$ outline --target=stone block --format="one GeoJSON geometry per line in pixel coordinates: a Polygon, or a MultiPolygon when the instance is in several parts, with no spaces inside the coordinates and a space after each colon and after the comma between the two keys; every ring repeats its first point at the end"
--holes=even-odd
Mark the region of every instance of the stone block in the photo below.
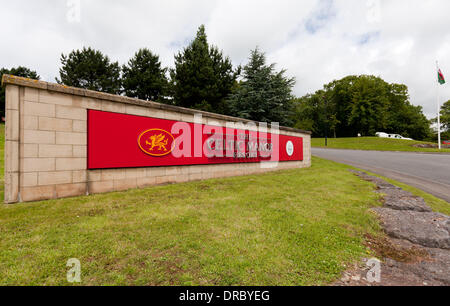
{"type": "Polygon", "coordinates": [[[68,184],[56,185],[56,198],[72,197],[77,196],[86,195],[87,191],[87,187],[85,183],[80,183],[76,184],[68,184]]]}
{"type": "Polygon", "coordinates": [[[101,179],[102,181],[117,180],[125,179],[126,177],[126,169],[105,169],[101,170],[101,179]]]}
{"type": "Polygon", "coordinates": [[[56,144],[60,144],[79,145],[86,145],[87,143],[87,134],[85,133],[65,132],[56,132],[56,144]]]}
{"type": "Polygon", "coordinates": [[[73,100],[72,104],[74,107],[88,109],[101,110],[101,106],[102,104],[101,100],[96,99],[87,97],[82,97],[76,96],[72,98],[74,99],[73,100]]]}
{"type": "Polygon", "coordinates": [[[48,172],[39,172],[38,179],[38,185],[43,186],[48,185],[67,184],[72,182],[72,172],[70,171],[52,171],[48,172]]]}
{"type": "Polygon", "coordinates": [[[18,141],[19,139],[19,131],[20,133],[19,124],[19,111],[17,110],[6,110],[6,117],[5,136],[6,140],[11,140],[18,141]]]}
{"type": "Polygon", "coordinates": [[[8,110],[19,110],[19,87],[14,85],[8,85],[7,87],[6,85],[5,100],[5,104],[6,102],[5,109],[8,110]]]}
{"type": "Polygon", "coordinates": [[[146,176],[149,177],[155,177],[162,176],[166,175],[166,167],[149,167],[151,168],[146,168],[146,176]]]}
{"type": "Polygon", "coordinates": [[[60,105],[56,105],[56,117],[59,118],[63,119],[82,120],[87,120],[87,113],[86,109],[74,107],[64,106],[60,105]]]}
{"type": "Polygon", "coordinates": [[[175,166],[170,166],[172,167],[168,167],[167,166],[165,175],[169,176],[173,176],[181,174],[181,167],[175,166]]]}
{"type": "Polygon", "coordinates": [[[59,105],[68,106],[72,106],[72,95],[55,92],[53,92],[45,90],[40,90],[39,95],[39,102],[41,103],[45,103],[59,105]]]}
{"type": "Polygon", "coordinates": [[[112,112],[121,113],[125,113],[126,109],[125,108],[125,104],[114,102],[102,101],[102,111],[112,112]]]}
{"type": "Polygon", "coordinates": [[[174,176],[160,176],[156,177],[156,184],[160,184],[175,183],[176,181],[176,177],[174,176]]]}
{"type": "Polygon", "coordinates": [[[72,157],[72,146],[70,145],[48,145],[42,144],[40,145],[39,146],[39,157],[45,158],[46,157],[72,157]]]}
{"type": "Polygon", "coordinates": [[[117,191],[121,191],[137,188],[137,180],[135,177],[134,179],[130,179],[114,180],[114,190],[117,191]]]}
{"type": "Polygon", "coordinates": [[[39,126],[39,122],[38,119],[40,117],[35,116],[31,116],[25,115],[27,116],[23,116],[23,125],[24,129],[29,130],[37,130],[39,126]]]}
{"type": "Polygon", "coordinates": [[[48,131],[28,130],[24,130],[24,134],[23,143],[28,144],[55,144],[55,132],[53,131],[48,131]]]}
{"type": "Polygon", "coordinates": [[[88,170],[88,175],[87,173],[88,181],[89,182],[94,182],[101,181],[102,179],[102,170],[88,170]]]}
{"type": "Polygon", "coordinates": [[[39,90],[35,88],[25,87],[24,94],[24,100],[27,101],[34,102],[38,102],[39,100],[39,90]]]}
{"type": "Polygon", "coordinates": [[[147,112],[147,116],[154,118],[166,119],[165,111],[164,111],[160,109],[150,108],[147,112]]]}
{"type": "Polygon", "coordinates": [[[141,178],[137,178],[137,186],[138,188],[142,188],[154,185],[156,184],[156,177],[145,177],[141,178]]]}
{"type": "Polygon", "coordinates": [[[73,120],[73,131],[76,132],[87,132],[87,121],[83,120],[73,120]]]}
{"type": "Polygon", "coordinates": [[[127,115],[128,114],[142,116],[147,116],[148,112],[148,109],[144,107],[140,106],[130,105],[126,105],[125,110],[127,115]]]}
{"type": "Polygon", "coordinates": [[[125,169],[125,176],[128,180],[129,177],[130,179],[137,178],[142,178],[146,177],[146,169],[144,168],[131,168],[129,169],[125,169]]]}
{"type": "Polygon", "coordinates": [[[39,157],[39,145],[37,144],[22,144],[21,147],[21,157],[24,158],[35,158],[39,157]]]}
{"type": "Polygon", "coordinates": [[[5,185],[4,199],[5,203],[14,203],[18,201],[19,199],[19,173],[17,172],[12,173],[10,172],[6,172],[4,177],[5,185]]]}
{"type": "Polygon", "coordinates": [[[55,117],[55,105],[42,103],[26,101],[24,103],[24,115],[36,116],[49,117],[55,117]]]}
{"type": "Polygon", "coordinates": [[[70,170],[83,170],[87,168],[87,159],[85,158],[56,158],[56,169],[57,171],[70,170]]]}
{"type": "Polygon", "coordinates": [[[87,157],[87,146],[85,145],[74,145],[73,148],[73,157],[87,157]]]}
{"type": "Polygon", "coordinates": [[[31,201],[38,201],[43,200],[52,199],[56,197],[55,188],[54,184],[50,186],[45,186],[25,187],[21,188],[20,192],[21,198],[21,200],[26,202],[31,201]]]}
{"type": "Polygon", "coordinates": [[[8,141],[8,139],[5,143],[5,152],[4,150],[5,157],[4,155],[5,161],[5,173],[10,172],[18,172],[19,170],[19,142],[17,141],[8,141]]]}
{"type": "Polygon", "coordinates": [[[181,113],[166,111],[165,110],[165,114],[164,119],[177,121],[181,121],[181,113]]]}
{"type": "Polygon", "coordinates": [[[202,178],[202,174],[201,172],[199,173],[193,173],[189,174],[189,181],[201,180],[202,178]]]}
{"type": "Polygon", "coordinates": [[[25,158],[22,160],[21,167],[21,171],[24,172],[31,172],[50,171],[55,171],[55,159],[53,158],[25,158]]]}
{"type": "Polygon", "coordinates": [[[25,173],[21,173],[20,176],[20,186],[24,187],[28,187],[37,186],[38,184],[38,173],[36,172],[29,172],[25,173]]]}
{"type": "Polygon", "coordinates": [[[90,194],[94,194],[101,193],[110,192],[114,191],[114,182],[112,181],[92,181],[88,183],[88,191],[90,194]]]}
{"type": "Polygon", "coordinates": [[[180,121],[184,122],[193,123],[194,121],[194,116],[191,114],[181,114],[181,116],[180,121]]]}
{"type": "Polygon", "coordinates": [[[68,119],[46,118],[48,117],[39,117],[39,130],[51,131],[70,132],[72,131],[72,120],[68,119]]]}
{"type": "Polygon", "coordinates": [[[79,183],[86,182],[88,181],[88,177],[87,170],[77,170],[72,172],[72,182],[75,183],[79,183]]]}

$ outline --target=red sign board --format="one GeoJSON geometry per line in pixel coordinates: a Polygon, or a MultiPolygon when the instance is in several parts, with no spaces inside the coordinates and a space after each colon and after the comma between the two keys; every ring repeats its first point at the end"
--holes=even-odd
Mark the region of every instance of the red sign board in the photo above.
{"type": "Polygon", "coordinates": [[[88,169],[125,168],[188,165],[219,164],[232,163],[250,163],[268,161],[303,161],[303,139],[299,137],[262,133],[240,129],[182,122],[139,116],[99,111],[95,110],[88,110],[88,169]]]}

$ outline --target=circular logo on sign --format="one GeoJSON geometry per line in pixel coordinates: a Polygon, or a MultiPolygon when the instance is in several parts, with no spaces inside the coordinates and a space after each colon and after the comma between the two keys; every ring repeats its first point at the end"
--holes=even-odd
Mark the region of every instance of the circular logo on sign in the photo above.
{"type": "Polygon", "coordinates": [[[288,141],[286,145],[286,151],[288,155],[288,156],[292,156],[294,152],[294,143],[293,145],[292,141],[288,141]]]}
{"type": "Polygon", "coordinates": [[[172,134],[164,130],[160,129],[151,129],[145,131],[139,135],[138,140],[138,144],[141,150],[145,153],[152,156],[163,156],[167,155],[172,152],[175,143],[174,138],[172,134]]]}

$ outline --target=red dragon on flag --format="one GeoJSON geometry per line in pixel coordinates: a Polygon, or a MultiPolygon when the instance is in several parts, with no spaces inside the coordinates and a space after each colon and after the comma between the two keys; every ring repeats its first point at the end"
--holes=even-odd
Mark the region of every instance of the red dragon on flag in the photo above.
{"type": "Polygon", "coordinates": [[[444,84],[446,83],[444,76],[441,71],[442,70],[438,69],[438,80],[439,84],[443,85],[444,84]]]}

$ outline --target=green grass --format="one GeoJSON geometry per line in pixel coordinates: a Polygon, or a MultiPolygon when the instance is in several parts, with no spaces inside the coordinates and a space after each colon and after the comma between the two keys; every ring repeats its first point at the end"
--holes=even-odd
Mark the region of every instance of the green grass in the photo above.
{"type": "MultiPolygon", "coordinates": [[[[404,151],[425,152],[443,152],[450,153],[450,149],[443,149],[440,151],[438,149],[430,148],[419,148],[412,146],[418,144],[430,144],[426,142],[403,140],[385,138],[371,137],[360,137],[356,138],[328,138],[328,148],[343,149],[368,150],[391,151],[404,151]]],[[[312,147],[325,147],[325,138],[312,138],[312,147]]]]}
{"type": "Polygon", "coordinates": [[[123,192],[22,204],[0,206],[0,285],[70,285],[66,280],[66,263],[69,258],[79,258],[82,269],[82,285],[324,285],[336,280],[345,268],[344,264],[354,262],[368,252],[363,243],[365,233],[380,234],[379,224],[367,208],[379,205],[372,185],[349,173],[346,166],[315,158],[313,168],[282,171],[275,173],[162,186],[123,192]]]}
{"type": "Polygon", "coordinates": [[[380,205],[373,184],[364,181],[347,171],[351,167],[313,157],[313,166],[308,169],[297,169],[259,175],[202,181],[82,197],[0,206],[0,285],[72,285],[66,281],[66,263],[69,258],[77,258],[81,261],[82,285],[326,285],[337,279],[345,269],[345,265],[359,260],[370,252],[364,245],[364,234],[382,235],[378,222],[368,208],[380,205]]]}

